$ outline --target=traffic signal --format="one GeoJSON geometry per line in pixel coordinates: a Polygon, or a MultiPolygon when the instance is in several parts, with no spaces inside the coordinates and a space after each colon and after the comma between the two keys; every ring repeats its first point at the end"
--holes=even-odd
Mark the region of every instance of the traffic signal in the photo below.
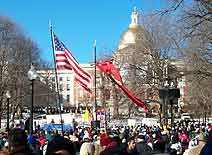
{"type": "Polygon", "coordinates": [[[161,88],[163,89],[159,89],[159,98],[164,99],[166,98],[171,99],[180,98],[180,89],[176,88],[161,88]]]}

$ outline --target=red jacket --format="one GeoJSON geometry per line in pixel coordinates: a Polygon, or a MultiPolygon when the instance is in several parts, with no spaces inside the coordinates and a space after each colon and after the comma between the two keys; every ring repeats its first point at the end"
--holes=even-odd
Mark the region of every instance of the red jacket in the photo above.
{"type": "Polygon", "coordinates": [[[178,139],[179,137],[179,141],[182,143],[186,143],[184,142],[189,143],[190,139],[188,135],[183,132],[180,134],[179,133],[178,139]]]}

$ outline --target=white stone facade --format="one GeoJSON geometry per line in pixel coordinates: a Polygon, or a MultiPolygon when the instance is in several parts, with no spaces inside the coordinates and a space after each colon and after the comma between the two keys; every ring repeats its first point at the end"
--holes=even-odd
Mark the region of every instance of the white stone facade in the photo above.
{"type": "MultiPolygon", "coordinates": [[[[74,75],[73,70],[62,69],[58,69],[60,70],[57,70],[58,83],[59,91],[62,97],[62,101],[61,99],[62,104],[70,105],[72,107],[76,107],[80,101],[79,102],[79,98],[83,96],[86,92],[80,85],[76,83],[74,79],[74,75]]],[[[40,80],[43,82],[47,83],[47,80],[49,84],[50,83],[49,87],[55,89],[55,91],[57,91],[56,82],[55,70],[54,68],[50,68],[50,69],[41,70],[37,71],[40,76],[40,80]]],[[[80,65],[86,72],[91,73],[94,69],[94,67],[90,64],[80,64],[80,65]]],[[[93,80],[91,84],[91,89],[93,89],[93,80]]],[[[92,77],[92,74],[91,75],[92,77]]]]}

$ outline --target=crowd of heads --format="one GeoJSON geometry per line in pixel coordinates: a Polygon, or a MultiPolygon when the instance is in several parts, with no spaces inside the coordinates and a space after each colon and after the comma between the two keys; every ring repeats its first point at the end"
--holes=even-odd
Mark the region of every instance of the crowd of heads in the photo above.
{"type": "Polygon", "coordinates": [[[77,127],[72,130],[62,133],[59,131],[46,131],[41,129],[34,131],[34,135],[28,135],[25,130],[17,127],[12,129],[8,132],[1,133],[0,140],[1,154],[22,154],[53,155],[75,155],[78,151],[80,155],[111,155],[115,154],[119,155],[132,155],[161,153],[178,154],[182,154],[191,148],[200,145],[200,149],[207,143],[209,139],[212,139],[212,128],[211,124],[203,124],[196,122],[176,122],[173,127],[165,126],[163,128],[157,125],[149,126],[143,124],[135,126],[115,126],[105,129],[99,129],[88,127],[77,127]]]}

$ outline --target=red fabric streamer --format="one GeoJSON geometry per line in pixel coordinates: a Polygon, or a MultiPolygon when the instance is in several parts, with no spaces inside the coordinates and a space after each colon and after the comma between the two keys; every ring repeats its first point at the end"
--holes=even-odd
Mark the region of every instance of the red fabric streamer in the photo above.
{"type": "Polygon", "coordinates": [[[107,75],[110,76],[111,79],[114,83],[115,81],[115,84],[119,86],[124,93],[135,103],[140,107],[144,109],[145,112],[148,112],[148,110],[144,102],[143,102],[132,93],[134,92],[132,92],[123,84],[121,76],[119,72],[116,68],[112,62],[113,61],[106,61],[102,62],[96,63],[96,66],[103,72],[107,75]]]}

